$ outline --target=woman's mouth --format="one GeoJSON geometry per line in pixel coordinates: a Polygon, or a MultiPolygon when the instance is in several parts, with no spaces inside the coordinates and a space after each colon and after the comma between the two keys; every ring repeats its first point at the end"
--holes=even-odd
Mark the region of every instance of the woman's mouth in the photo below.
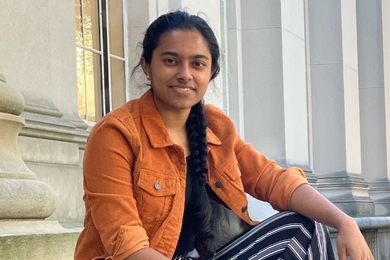
{"type": "Polygon", "coordinates": [[[188,86],[171,86],[171,88],[172,88],[176,91],[180,93],[184,93],[188,92],[193,91],[196,89],[188,86]]]}

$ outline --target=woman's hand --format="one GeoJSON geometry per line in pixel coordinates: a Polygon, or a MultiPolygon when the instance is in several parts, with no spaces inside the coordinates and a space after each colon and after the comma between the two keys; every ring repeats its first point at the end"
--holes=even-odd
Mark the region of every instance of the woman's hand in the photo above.
{"type": "Polygon", "coordinates": [[[355,220],[343,212],[309,185],[305,184],[297,188],[292,195],[290,202],[290,206],[292,210],[326,225],[337,229],[339,233],[338,235],[337,242],[338,255],[340,260],[346,260],[348,255],[353,260],[374,260],[373,256],[364,238],[361,233],[355,220]]]}
{"type": "Polygon", "coordinates": [[[373,260],[374,258],[363,236],[360,231],[356,222],[353,218],[348,217],[344,223],[337,228],[339,232],[337,239],[337,247],[339,260],[346,260],[348,255],[353,260],[373,260]]]}

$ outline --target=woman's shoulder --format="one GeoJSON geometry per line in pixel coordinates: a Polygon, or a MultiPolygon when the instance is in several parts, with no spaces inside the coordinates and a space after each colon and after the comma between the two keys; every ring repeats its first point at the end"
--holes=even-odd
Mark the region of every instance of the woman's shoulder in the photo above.
{"type": "Polygon", "coordinates": [[[216,106],[211,104],[205,104],[204,107],[205,115],[207,119],[211,122],[218,121],[230,123],[232,123],[232,121],[230,118],[223,110],[216,106]]]}
{"type": "Polygon", "coordinates": [[[234,123],[230,117],[223,111],[218,107],[214,105],[210,104],[205,104],[204,108],[205,114],[207,120],[208,126],[213,132],[220,133],[228,131],[228,132],[232,133],[236,132],[234,123]]]}
{"type": "Polygon", "coordinates": [[[134,99],[128,101],[112,111],[108,115],[112,114],[111,115],[117,118],[127,118],[131,117],[134,118],[139,117],[140,112],[139,105],[139,99],[134,99]]]}
{"type": "Polygon", "coordinates": [[[102,131],[106,132],[110,130],[118,131],[123,133],[124,132],[134,132],[136,123],[136,119],[139,113],[138,105],[138,99],[133,100],[129,101],[120,106],[121,107],[116,108],[106,115],[96,123],[91,132],[92,135],[97,131],[102,131]]]}

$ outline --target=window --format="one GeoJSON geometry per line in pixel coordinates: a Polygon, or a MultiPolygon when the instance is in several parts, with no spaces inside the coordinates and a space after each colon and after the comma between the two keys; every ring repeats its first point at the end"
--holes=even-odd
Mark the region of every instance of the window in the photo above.
{"type": "Polygon", "coordinates": [[[79,114],[81,118],[90,121],[97,121],[104,115],[125,102],[126,65],[124,43],[125,39],[124,35],[124,4],[123,0],[76,0],[75,4],[76,28],[77,79],[78,89],[78,102],[79,114]]]}

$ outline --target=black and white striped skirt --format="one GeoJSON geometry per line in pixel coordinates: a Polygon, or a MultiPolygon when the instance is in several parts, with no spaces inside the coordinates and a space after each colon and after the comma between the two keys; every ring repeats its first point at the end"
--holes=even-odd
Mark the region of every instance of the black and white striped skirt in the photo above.
{"type": "Polygon", "coordinates": [[[308,218],[294,212],[286,211],[274,215],[263,221],[241,236],[220,249],[216,253],[214,260],[231,260],[238,259],[261,260],[265,259],[286,260],[294,259],[309,260],[331,260],[335,259],[328,231],[325,226],[308,218]]]}

